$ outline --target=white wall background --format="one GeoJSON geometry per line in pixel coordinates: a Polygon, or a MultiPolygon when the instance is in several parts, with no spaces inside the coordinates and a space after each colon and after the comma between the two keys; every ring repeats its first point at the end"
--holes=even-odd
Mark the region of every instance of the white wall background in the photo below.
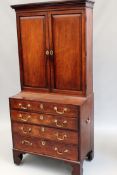
{"type": "MultiPolygon", "coordinates": [[[[95,104],[95,127],[100,128],[109,127],[113,128],[116,127],[117,119],[117,100],[116,102],[117,94],[117,48],[116,50],[117,44],[117,9],[116,11],[117,4],[117,0],[97,0],[94,7],[94,82],[95,104]]],[[[1,17],[0,24],[0,104],[1,118],[5,118],[9,121],[8,104],[8,97],[13,95],[20,91],[19,73],[18,55],[17,44],[17,39],[15,17],[15,12],[10,7],[11,3],[12,4],[31,2],[39,2],[34,0],[1,0],[0,7],[0,19],[1,17]]]]}
{"type": "Polygon", "coordinates": [[[117,5],[117,1],[115,0],[97,0],[94,9],[94,82],[95,102],[95,112],[96,120],[95,120],[98,127],[102,127],[107,126],[108,128],[116,126],[117,122],[117,100],[116,102],[117,94],[117,67],[116,69],[117,63],[116,41],[117,39],[117,11],[116,9],[117,5]]]}

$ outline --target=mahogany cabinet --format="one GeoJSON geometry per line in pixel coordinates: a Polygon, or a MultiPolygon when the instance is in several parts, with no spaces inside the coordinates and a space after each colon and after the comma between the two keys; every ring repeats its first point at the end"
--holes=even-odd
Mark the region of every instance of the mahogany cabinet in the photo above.
{"type": "Polygon", "coordinates": [[[24,153],[34,154],[62,160],[69,163],[73,166],[72,175],[83,175],[83,162],[85,159],[92,160],[94,153],[94,118],[93,105],[94,101],[93,92],[93,77],[92,54],[93,12],[93,8],[94,0],[80,0],[54,1],[56,0],[49,2],[43,2],[30,4],[15,5],[11,7],[16,11],[17,26],[18,40],[19,56],[20,72],[21,92],[9,99],[13,142],[13,155],[15,164],[20,164],[24,153]]]}

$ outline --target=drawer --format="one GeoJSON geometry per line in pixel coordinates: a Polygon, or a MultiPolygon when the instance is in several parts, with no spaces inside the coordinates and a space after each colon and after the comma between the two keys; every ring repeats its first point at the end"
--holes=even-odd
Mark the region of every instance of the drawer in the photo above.
{"type": "Polygon", "coordinates": [[[12,123],[13,132],[16,133],[17,133],[23,136],[37,137],[38,138],[46,139],[54,141],[61,143],[74,144],[78,144],[78,136],[77,132],[70,131],[66,130],[55,129],[46,127],[31,125],[25,124],[17,123],[13,122],[15,123],[12,123]]]}
{"type": "Polygon", "coordinates": [[[77,161],[78,159],[78,147],[73,145],[61,144],[62,143],[51,142],[46,140],[34,138],[28,137],[24,137],[17,134],[14,134],[14,148],[16,149],[30,153],[35,153],[41,155],[45,155],[57,158],[62,158],[64,159],[77,161]]]}
{"type": "Polygon", "coordinates": [[[11,99],[10,102],[10,108],[12,109],[16,109],[26,111],[38,111],[36,112],[40,111],[38,112],[43,112],[44,107],[42,103],[34,101],[22,100],[11,99]]]}
{"type": "Polygon", "coordinates": [[[78,109],[77,106],[69,105],[59,104],[51,103],[47,103],[44,105],[44,109],[46,113],[51,113],[56,115],[65,116],[63,115],[68,116],[72,116],[77,117],[78,113],[78,109]]]}
{"type": "Polygon", "coordinates": [[[45,114],[33,113],[14,110],[11,110],[11,117],[12,121],[17,121],[30,124],[42,125],[47,126],[59,128],[69,129],[73,130],[77,130],[78,128],[78,118],[76,118],[64,116],[61,117],[61,116],[45,114]]]}
{"type": "Polygon", "coordinates": [[[77,106],[70,105],[58,104],[52,103],[46,102],[48,103],[44,102],[35,101],[21,100],[11,99],[10,101],[10,105],[11,109],[16,109],[26,111],[33,111],[38,112],[58,115],[62,116],[66,115],[67,116],[71,115],[75,117],[77,117],[78,113],[78,109],[77,106]]]}

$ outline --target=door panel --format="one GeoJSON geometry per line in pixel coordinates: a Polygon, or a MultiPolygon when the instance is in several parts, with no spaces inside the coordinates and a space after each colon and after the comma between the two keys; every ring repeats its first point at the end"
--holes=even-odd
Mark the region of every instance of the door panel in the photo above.
{"type": "Polygon", "coordinates": [[[52,23],[52,30],[51,28],[52,34],[52,45],[54,52],[54,62],[53,66],[54,88],[55,91],[59,91],[63,92],[68,91],[72,91],[76,92],[78,91],[82,91],[82,14],[74,13],[69,13],[62,14],[60,11],[59,14],[55,13],[56,14],[52,14],[52,19],[51,25],[52,23]]]}
{"type": "Polygon", "coordinates": [[[22,60],[23,78],[23,85],[24,87],[39,88],[48,88],[48,80],[47,76],[48,72],[47,65],[47,59],[45,54],[46,50],[48,43],[47,45],[46,24],[46,19],[45,15],[41,15],[39,16],[30,16],[20,17],[20,33],[22,49],[22,60]]]}

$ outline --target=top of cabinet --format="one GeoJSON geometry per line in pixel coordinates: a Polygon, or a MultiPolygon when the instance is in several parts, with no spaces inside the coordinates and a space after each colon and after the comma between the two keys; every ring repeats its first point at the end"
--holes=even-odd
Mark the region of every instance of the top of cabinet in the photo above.
{"type": "Polygon", "coordinates": [[[43,0],[45,1],[40,0],[39,2],[33,3],[21,4],[11,5],[12,8],[16,10],[29,9],[34,9],[44,6],[56,6],[65,5],[63,4],[67,5],[71,5],[75,4],[76,6],[76,4],[80,6],[82,6],[93,7],[95,0],[48,0],[50,1],[43,0]]]}

